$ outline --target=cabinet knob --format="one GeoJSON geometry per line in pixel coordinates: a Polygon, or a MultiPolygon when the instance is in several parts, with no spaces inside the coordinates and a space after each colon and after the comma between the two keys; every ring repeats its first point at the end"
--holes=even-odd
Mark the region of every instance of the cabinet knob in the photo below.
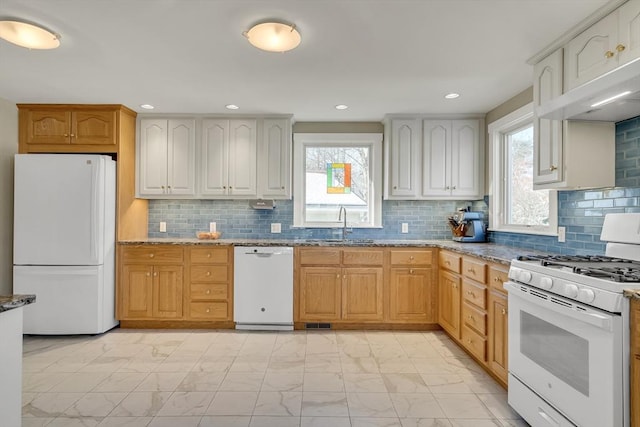
{"type": "Polygon", "coordinates": [[[67,133],[63,134],[64,137],[68,137],[69,135],[70,134],[65,134],[67,133]]]}
{"type": "Polygon", "coordinates": [[[207,289],[205,293],[208,295],[212,292],[211,291],[210,289],[207,289]]]}
{"type": "Polygon", "coordinates": [[[474,343],[473,342],[471,339],[467,339],[467,343],[470,344],[474,343]]]}
{"type": "Polygon", "coordinates": [[[281,189],[284,190],[285,188],[286,187],[282,186],[281,189]]]}
{"type": "Polygon", "coordinates": [[[221,188],[225,189],[228,187],[224,186],[221,188]]]}
{"type": "Polygon", "coordinates": [[[502,315],[506,315],[506,309],[503,308],[501,311],[502,315]]]}
{"type": "Polygon", "coordinates": [[[605,52],[604,57],[605,55],[605,58],[609,59],[613,57],[614,56],[614,52],[610,51],[606,51],[608,52],[605,52]]]}
{"type": "Polygon", "coordinates": [[[170,190],[171,188],[172,187],[168,185],[167,188],[168,189],[170,190]]]}
{"type": "Polygon", "coordinates": [[[553,165],[552,164],[549,168],[549,171],[553,171],[557,170],[557,166],[553,165]]]}
{"type": "Polygon", "coordinates": [[[457,289],[457,284],[453,284],[453,288],[456,289],[457,289]]]}
{"type": "Polygon", "coordinates": [[[155,255],[152,253],[150,254],[149,255],[150,258],[154,258],[155,255]]]}
{"type": "Polygon", "coordinates": [[[448,190],[451,188],[448,186],[446,186],[445,189],[448,190]]]}
{"type": "Polygon", "coordinates": [[[211,257],[211,253],[207,253],[207,258],[210,258],[211,257]]]}
{"type": "Polygon", "coordinates": [[[146,274],[147,277],[150,277],[151,275],[148,271],[146,274]]]}
{"type": "Polygon", "coordinates": [[[209,308],[207,308],[206,311],[206,313],[210,313],[211,309],[209,308]]]}
{"type": "Polygon", "coordinates": [[[393,186],[394,191],[396,188],[397,190],[397,186],[393,186]]]}
{"type": "Polygon", "coordinates": [[[206,273],[206,276],[210,276],[211,274],[208,270],[206,273]]]}
{"type": "Polygon", "coordinates": [[[456,186],[452,186],[452,189],[455,190],[456,188],[456,186]]]}
{"type": "Polygon", "coordinates": [[[622,44],[618,44],[616,47],[617,52],[623,52],[626,48],[626,46],[622,44]]]}
{"type": "Polygon", "coordinates": [[[153,274],[154,277],[157,277],[158,275],[157,271],[156,273],[155,271],[153,274]]]}
{"type": "Polygon", "coordinates": [[[414,260],[414,256],[410,256],[409,258],[410,260],[414,260]]]}
{"type": "Polygon", "coordinates": [[[449,265],[451,265],[451,262],[448,260],[447,259],[444,263],[444,264],[449,265]]]}
{"type": "Polygon", "coordinates": [[[410,274],[414,274],[414,270],[412,269],[410,269],[409,272],[410,274]]]}
{"type": "Polygon", "coordinates": [[[346,275],[343,275],[343,279],[346,279],[346,275]]]}
{"type": "Polygon", "coordinates": [[[340,274],[337,274],[336,278],[339,279],[340,278],[340,274]]]}
{"type": "Polygon", "coordinates": [[[75,137],[77,135],[73,134],[68,135],[71,137],[75,137]]]}

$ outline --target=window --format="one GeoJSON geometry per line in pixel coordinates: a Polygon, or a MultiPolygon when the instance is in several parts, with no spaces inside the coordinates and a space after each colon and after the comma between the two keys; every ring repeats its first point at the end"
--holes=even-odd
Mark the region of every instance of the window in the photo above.
{"type": "Polygon", "coordinates": [[[338,219],[340,208],[345,207],[347,214],[347,222],[350,227],[381,227],[381,194],[382,134],[313,134],[299,133],[294,135],[294,227],[318,227],[335,228],[343,226],[338,219]]]}
{"type": "Polygon", "coordinates": [[[551,235],[557,235],[557,193],[552,190],[533,190],[534,143],[533,120],[533,108],[530,104],[490,124],[489,131],[491,141],[493,178],[491,188],[490,211],[490,230],[499,231],[551,235]]]}

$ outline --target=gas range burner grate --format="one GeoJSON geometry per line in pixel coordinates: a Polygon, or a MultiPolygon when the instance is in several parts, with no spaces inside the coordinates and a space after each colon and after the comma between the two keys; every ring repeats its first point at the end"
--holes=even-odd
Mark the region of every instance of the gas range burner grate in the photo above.
{"type": "Polygon", "coordinates": [[[606,256],[588,255],[547,255],[543,256],[531,255],[526,255],[522,256],[518,256],[517,260],[524,261],[540,261],[540,265],[551,265],[570,262],[575,263],[591,262],[595,263],[599,262],[620,263],[633,263],[633,261],[628,259],[616,258],[606,256]]]}
{"type": "Polygon", "coordinates": [[[578,274],[593,277],[610,279],[616,282],[636,283],[640,281],[640,270],[634,268],[632,269],[619,268],[615,267],[607,268],[591,268],[573,267],[573,271],[578,274]]]}
{"type": "Polygon", "coordinates": [[[549,255],[547,256],[520,256],[517,260],[524,261],[532,261],[544,267],[567,269],[576,274],[610,280],[617,282],[640,283],[640,263],[632,260],[605,256],[591,256],[587,255],[583,256],[563,255],[549,255]]]}

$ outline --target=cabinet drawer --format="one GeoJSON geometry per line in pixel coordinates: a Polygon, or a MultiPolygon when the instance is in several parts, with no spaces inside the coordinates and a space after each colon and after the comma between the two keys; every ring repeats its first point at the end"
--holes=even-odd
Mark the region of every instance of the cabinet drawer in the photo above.
{"type": "Polygon", "coordinates": [[[486,361],[487,349],[486,339],[470,328],[466,325],[463,325],[462,332],[462,343],[466,349],[467,349],[475,356],[482,361],[486,361]]]}
{"type": "Polygon", "coordinates": [[[339,265],[341,262],[341,249],[323,248],[304,248],[299,251],[299,263],[302,265],[339,265]]]}
{"type": "Polygon", "coordinates": [[[488,276],[489,280],[489,284],[491,288],[499,291],[506,294],[506,290],[503,288],[503,284],[508,281],[508,270],[504,268],[492,265],[489,269],[489,273],[488,276]]]}
{"type": "Polygon", "coordinates": [[[196,284],[192,283],[190,286],[190,296],[192,300],[208,300],[221,299],[226,300],[228,297],[227,284],[196,284]]]}
{"type": "Polygon", "coordinates": [[[148,245],[150,246],[126,247],[122,250],[123,262],[130,263],[181,263],[183,260],[183,248],[176,246],[164,246],[148,245]]]}
{"type": "Polygon", "coordinates": [[[190,302],[190,317],[196,319],[221,320],[226,320],[228,317],[228,306],[227,302],[190,302]]]}
{"type": "Polygon", "coordinates": [[[409,250],[405,251],[397,250],[391,250],[391,265],[432,265],[432,250],[409,250]]]}
{"type": "Polygon", "coordinates": [[[227,265],[192,265],[190,271],[190,282],[227,282],[228,278],[228,269],[227,265]]]}
{"type": "Polygon", "coordinates": [[[444,269],[451,271],[455,273],[460,273],[461,269],[460,265],[461,263],[461,256],[457,254],[446,252],[441,251],[439,254],[439,268],[444,269]]]}
{"type": "Polygon", "coordinates": [[[344,265],[383,265],[384,259],[384,253],[383,249],[373,249],[364,248],[360,249],[343,249],[343,259],[342,261],[344,265]]]}
{"type": "Polygon", "coordinates": [[[462,287],[462,296],[464,300],[482,309],[486,309],[487,305],[486,286],[474,283],[467,280],[463,280],[462,287]]]}
{"type": "Polygon", "coordinates": [[[487,267],[486,263],[479,260],[463,257],[462,262],[462,274],[467,277],[481,283],[486,283],[486,273],[487,267]]]}
{"type": "Polygon", "coordinates": [[[191,263],[213,263],[224,264],[228,262],[228,256],[229,252],[228,247],[206,247],[190,248],[190,255],[191,263]]]}
{"type": "Polygon", "coordinates": [[[462,307],[462,315],[464,324],[473,329],[483,336],[486,336],[487,332],[487,314],[465,302],[462,307]]]}

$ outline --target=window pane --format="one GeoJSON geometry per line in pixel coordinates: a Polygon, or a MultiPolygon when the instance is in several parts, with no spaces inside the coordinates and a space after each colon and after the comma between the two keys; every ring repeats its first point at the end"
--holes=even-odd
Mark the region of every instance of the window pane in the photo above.
{"type": "Polygon", "coordinates": [[[305,178],[306,184],[304,212],[306,222],[320,222],[337,223],[340,206],[345,206],[349,223],[370,223],[370,158],[369,147],[352,146],[348,147],[330,146],[305,146],[305,178]]]}
{"type": "Polygon", "coordinates": [[[523,225],[536,226],[549,224],[549,190],[543,190],[533,191],[533,125],[506,133],[507,175],[506,186],[508,190],[506,202],[506,223],[513,225],[523,225]]]}

